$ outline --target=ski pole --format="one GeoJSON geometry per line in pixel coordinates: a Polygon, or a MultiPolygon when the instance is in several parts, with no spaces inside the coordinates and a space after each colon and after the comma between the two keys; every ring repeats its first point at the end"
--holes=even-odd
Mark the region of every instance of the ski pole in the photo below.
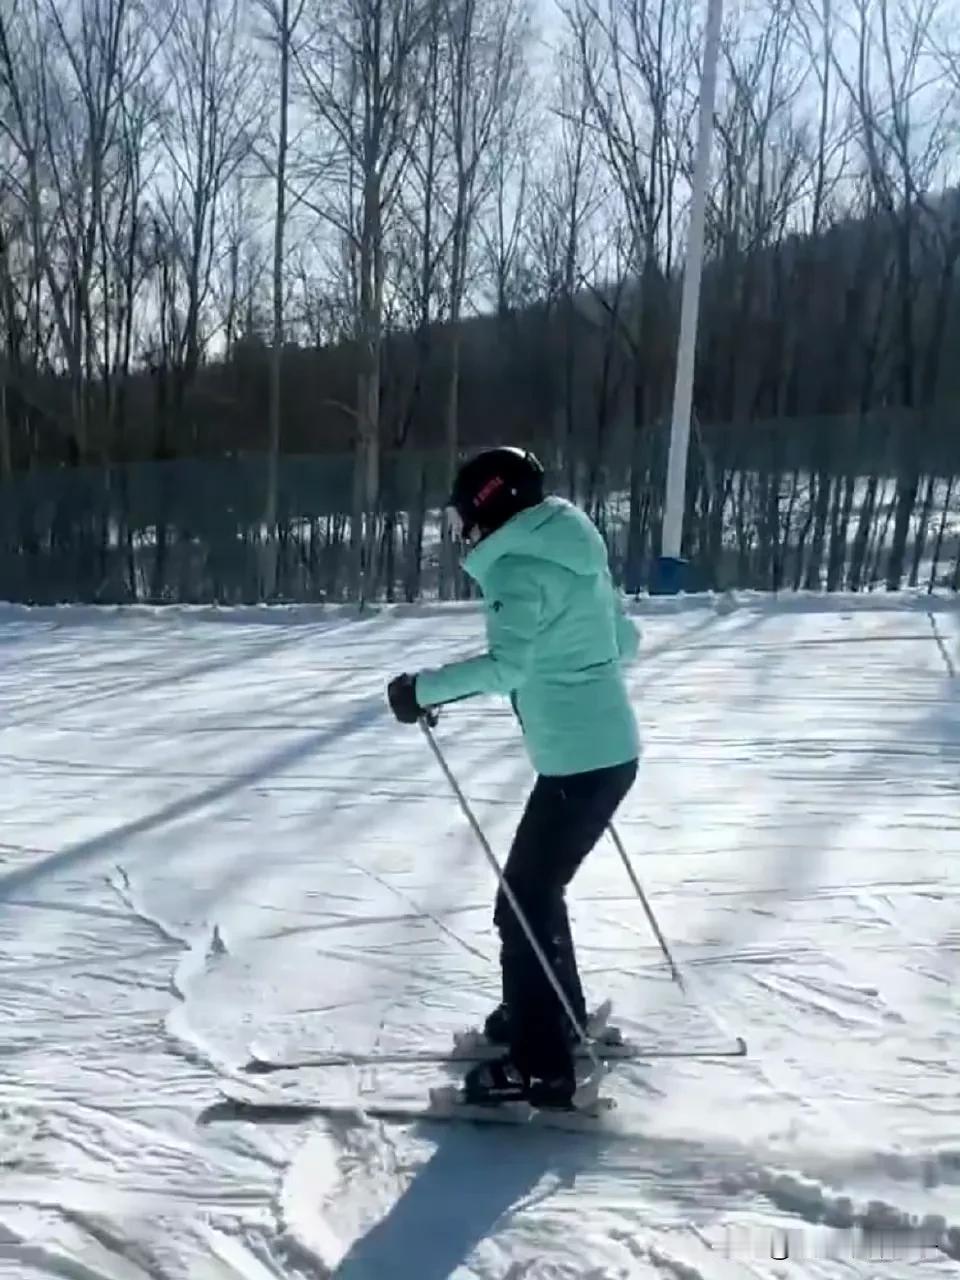
{"type": "Polygon", "coordinates": [[[673,978],[686,994],[686,989],[683,978],[674,960],[651,907],[636,874],[617,831],[611,822],[608,829],[624,865],[633,887],[640,900],[649,922],[670,968],[673,978]]]}
{"type": "Polygon", "coordinates": [[[463,812],[474,832],[487,859],[496,874],[507,901],[514,912],[535,955],[550,983],[564,1011],[586,1049],[594,1068],[602,1070],[601,1063],[589,1041],[585,1030],[574,1013],[569,1000],[554,972],[526,917],[457,781],[443,755],[432,731],[437,722],[437,715],[434,709],[420,717],[419,723],[430,747],[455,795],[463,812]]]}
{"type": "MultiPolygon", "coordinates": [[[[640,900],[652,929],[670,968],[672,976],[686,997],[690,999],[691,993],[680,971],[673,958],[651,907],[641,886],[617,831],[610,823],[609,831],[627,871],[628,876],[640,900]]],[[[744,1056],[748,1053],[746,1043],[742,1036],[734,1035],[715,1010],[707,1010],[700,1004],[701,1009],[722,1035],[729,1036],[734,1043],[735,1048],[722,1056],[744,1056]]]]}

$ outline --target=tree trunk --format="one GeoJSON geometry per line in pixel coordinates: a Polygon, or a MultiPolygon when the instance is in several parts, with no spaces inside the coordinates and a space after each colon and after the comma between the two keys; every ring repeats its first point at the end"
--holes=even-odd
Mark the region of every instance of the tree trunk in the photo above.
{"type": "MultiPolygon", "coordinates": [[[[445,415],[445,477],[446,495],[452,492],[458,467],[459,451],[459,410],[461,346],[459,326],[459,306],[455,304],[451,309],[451,327],[450,366],[446,392],[445,415]]],[[[456,559],[457,550],[452,536],[446,506],[441,515],[441,548],[439,594],[442,600],[452,599],[456,593],[457,568],[456,559]]]]}
{"type": "Polygon", "coordinates": [[[625,587],[629,595],[639,591],[642,580],[643,540],[641,497],[646,478],[643,467],[644,403],[644,385],[642,372],[637,357],[635,368],[633,411],[632,451],[630,475],[629,518],[625,572],[625,587]]]}
{"type": "Polygon", "coordinates": [[[281,0],[279,35],[280,61],[280,113],[277,155],[275,218],[273,257],[273,324],[269,371],[269,448],[265,521],[265,553],[260,595],[262,599],[276,598],[278,586],[277,561],[279,461],[281,434],[281,385],[284,338],[284,254],[286,165],[288,136],[290,25],[290,0],[281,0]]]}
{"type": "Polygon", "coordinates": [[[830,508],[830,497],[832,485],[831,477],[828,470],[822,468],[817,475],[817,498],[815,507],[814,534],[804,584],[806,590],[818,592],[821,588],[821,569],[826,538],[826,529],[830,508]]]}
{"type": "Polygon", "coordinates": [[[787,557],[790,550],[790,544],[794,514],[799,488],[799,468],[794,468],[789,501],[784,519],[781,542],[779,550],[779,571],[775,590],[779,590],[783,583],[786,571],[787,557]]]}
{"type": "Polygon", "coordinates": [[[382,341],[382,250],[380,217],[381,185],[377,172],[368,172],[365,178],[363,217],[360,258],[360,369],[358,381],[357,452],[354,492],[353,590],[361,607],[374,596],[376,571],[376,512],[379,484],[379,432],[382,341]]]}
{"type": "Polygon", "coordinates": [[[7,481],[12,474],[12,449],[11,434],[8,410],[6,367],[2,357],[0,357],[0,481],[7,481]]]}
{"type": "Polygon", "coordinates": [[[842,507],[839,502],[840,480],[836,481],[838,502],[835,506],[835,516],[839,506],[839,517],[835,519],[833,528],[828,569],[827,591],[834,592],[842,588],[845,570],[847,566],[848,535],[856,484],[856,476],[848,473],[843,479],[843,490],[842,507]]]}
{"type": "Polygon", "coordinates": [[[951,475],[948,486],[935,543],[928,587],[928,592],[932,593],[935,588],[937,571],[941,554],[945,530],[949,514],[951,501],[956,477],[951,475]]]}
{"type": "Polygon", "coordinates": [[[869,571],[868,582],[871,588],[878,579],[879,573],[880,558],[886,542],[886,538],[893,510],[893,504],[887,502],[887,488],[885,482],[882,490],[873,530],[873,540],[870,550],[871,566],[869,571]],[[886,508],[882,526],[879,524],[881,512],[886,508]]]}
{"type": "MultiPolygon", "coordinates": [[[[577,472],[575,382],[576,345],[575,336],[575,299],[571,279],[573,272],[572,266],[568,265],[564,304],[564,407],[566,427],[564,447],[566,455],[567,478],[566,483],[568,500],[572,503],[576,501],[576,476],[577,472]]],[[[575,242],[571,244],[570,253],[575,253],[575,242]]]]}
{"type": "MultiPolygon", "coordinates": [[[[919,490],[920,478],[915,462],[910,461],[907,472],[898,476],[896,495],[896,514],[893,541],[889,555],[886,582],[887,591],[899,591],[902,579],[910,526],[919,490]]],[[[912,453],[914,446],[910,444],[908,448],[912,453]]]]}
{"type": "Polygon", "coordinates": [[[851,590],[856,591],[862,589],[863,575],[867,561],[868,542],[876,504],[879,478],[874,472],[868,479],[867,489],[861,508],[852,552],[848,582],[851,590]]]}
{"type": "Polygon", "coordinates": [[[926,544],[935,489],[936,479],[934,475],[929,475],[927,481],[919,526],[916,533],[909,582],[911,588],[917,588],[920,564],[926,544]]]}
{"type": "Polygon", "coordinates": [[[427,487],[427,475],[425,465],[421,470],[417,499],[411,512],[406,553],[405,588],[405,599],[409,604],[419,597],[421,589],[423,531],[424,527],[427,487]]]}

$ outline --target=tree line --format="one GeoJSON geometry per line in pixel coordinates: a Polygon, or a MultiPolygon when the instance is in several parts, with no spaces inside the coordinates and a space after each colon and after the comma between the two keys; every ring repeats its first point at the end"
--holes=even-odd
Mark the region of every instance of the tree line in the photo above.
{"type": "MultiPolygon", "coordinates": [[[[199,0],[3,0],[0,28],[0,593],[20,598],[217,599],[450,597],[466,590],[441,504],[463,449],[511,438],[540,449],[558,488],[584,505],[607,535],[624,586],[642,588],[657,554],[704,16],[694,0],[568,0],[548,15],[512,0],[199,0]]],[[[723,34],[688,494],[687,549],[704,584],[817,589],[958,585],[960,346],[960,129],[960,17],[955,0],[776,0],[729,9],[723,34]]]]}

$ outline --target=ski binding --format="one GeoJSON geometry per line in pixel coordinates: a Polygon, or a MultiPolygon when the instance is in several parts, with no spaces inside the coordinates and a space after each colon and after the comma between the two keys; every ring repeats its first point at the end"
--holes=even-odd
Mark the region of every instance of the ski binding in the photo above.
{"type": "MultiPolygon", "coordinates": [[[[609,1020],[612,1010],[612,1002],[608,999],[589,1015],[584,1028],[589,1046],[595,1050],[627,1048],[619,1027],[610,1024],[609,1020]]],[[[479,1060],[496,1056],[503,1052],[505,1046],[490,1042],[480,1028],[472,1028],[461,1032],[454,1033],[451,1059],[479,1060]]],[[[579,1057],[589,1057],[590,1054],[583,1044],[577,1044],[574,1053],[579,1057]]]]}
{"type": "Polygon", "coordinates": [[[532,1128],[550,1128],[578,1132],[595,1132],[602,1127],[606,1132],[605,1119],[617,1108],[613,1098],[599,1095],[599,1083],[592,1079],[584,1081],[578,1089],[571,1109],[535,1108],[522,1100],[485,1105],[467,1103],[458,1086],[441,1086],[430,1089],[425,1099],[382,1098],[326,1099],[305,1088],[294,1089],[252,1084],[234,1078],[221,1081],[220,1090],[223,1101],[204,1113],[204,1122],[223,1121],[278,1122],[283,1123],[314,1118],[337,1118],[359,1123],[374,1119],[397,1122],[463,1121],[467,1123],[505,1125],[532,1128]]]}

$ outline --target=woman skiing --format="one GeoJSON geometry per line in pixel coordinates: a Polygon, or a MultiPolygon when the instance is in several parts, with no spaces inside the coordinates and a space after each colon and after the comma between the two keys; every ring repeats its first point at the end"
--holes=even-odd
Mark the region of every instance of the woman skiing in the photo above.
{"type": "MultiPolygon", "coordinates": [[[[544,470],[531,452],[504,446],[480,453],[461,467],[449,502],[461,526],[460,535],[470,548],[462,567],[477,583],[484,599],[488,642],[487,654],[390,681],[387,698],[398,721],[413,724],[431,708],[478,694],[500,693],[511,698],[537,778],[504,867],[504,875],[582,1028],[587,1017],[564,897],[566,887],[603,833],[636,777],[640,741],[620,665],[636,655],[640,635],[624,614],[610,574],[605,544],[595,526],[576,506],[558,497],[544,497],[544,470]]],[[[570,1107],[576,1087],[573,1051],[576,1033],[501,888],[493,917],[501,942],[502,1004],[485,1020],[486,1037],[505,1046],[504,1057],[472,1067],[463,1082],[467,1102],[486,1103],[523,1099],[538,1107],[570,1107]]]]}

